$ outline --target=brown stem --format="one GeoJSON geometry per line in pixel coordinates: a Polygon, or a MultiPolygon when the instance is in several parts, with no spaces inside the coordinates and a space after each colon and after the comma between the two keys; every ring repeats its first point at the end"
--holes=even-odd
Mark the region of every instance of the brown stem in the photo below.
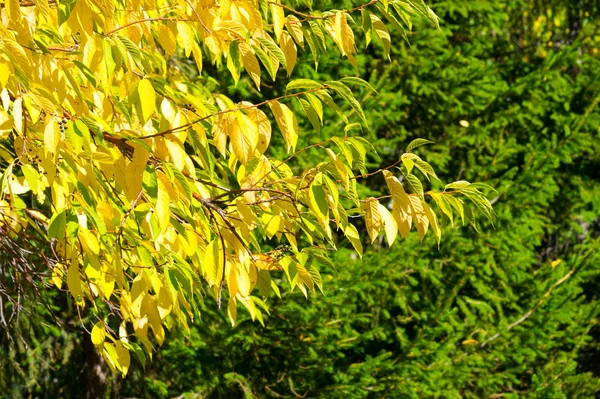
{"type": "Polygon", "coordinates": [[[124,25],[118,27],[110,31],[105,33],[106,36],[109,36],[119,31],[128,27],[139,23],[159,21],[169,21],[173,22],[180,21],[185,21],[190,22],[190,19],[180,18],[156,17],[158,18],[147,18],[139,20],[133,21],[124,25]]]}
{"type": "Polygon", "coordinates": [[[196,10],[190,2],[189,0],[185,0],[188,5],[189,5],[199,22],[203,27],[209,34],[212,34],[212,32],[204,22],[199,15],[196,10]]]}
{"type": "Polygon", "coordinates": [[[288,98],[298,97],[306,93],[310,93],[330,88],[323,84],[320,88],[313,89],[297,93],[288,94],[248,106],[244,106],[233,109],[222,110],[217,112],[197,119],[181,126],[153,134],[139,137],[136,139],[149,139],[164,136],[184,130],[198,123],[216,116],[238,111],[257,108],[266,104],[272,101],[277,101],[288,98]]]}
{"type": "MultiPolygon", "coordinates": [[[[307,14],[296,10],[290,7],[283,4],[272,1],[268,1],[268,3],[282,8],[288,11],[301,17],[305,20],[319,20],[325,19],[330,17],[328,16],[307,14]]],[[[343,10],[343,12],[351,12],[360,10],[369,6],[377,3],[382,0],[372,0],[367,3],[347,10],[343,10]]]]}

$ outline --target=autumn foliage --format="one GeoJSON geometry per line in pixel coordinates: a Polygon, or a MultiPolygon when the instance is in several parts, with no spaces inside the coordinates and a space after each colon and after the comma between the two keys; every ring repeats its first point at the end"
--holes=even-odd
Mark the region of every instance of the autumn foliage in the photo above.
{"type": "Polygon", "coordinates": [[[442,186],[431,166],[412,151],[430,141],[415,139],[396,162],[369,172],[366,165],[376,150],[359,132],[367,128],[365,113],[353,92],[358,87],[373,90],[364,80],[353,77],[321,82],[293,75],[298,51],[311,51],[316,67],[321,53],[337,48],[340,57],[354,63],[356,33],[365,35],[367,44],[376,39],[388,55],[392,45],[388,28],[411,30],[411,18],[419,13],[437,25],[435,14],[420,0],[373,1],[344,10],[313,10],[310,3],[296,5],[278,1],[149,0],[139,1],[6,1],[2,5],[0,31],[0,83],[1,227],[7,239],[17,240],[30,232],[38,232],[46,239],[45,257],[57,289],[67,289],[79,308],[94,312],[98,320],[91,330],[92,340],[113,368],[127,374],[131,351],[142,360],[164,341],[165,329],[178,324],[186,327],[197,311],[198,298],[208,292],[226,307],[233,324],[240,303],[260,323],[270,295],[279,295],[282,278],[306,295],[322,286],[317,262],[347,239],[361,255],[363,241],[351,217],[362,215],[371,242],[383,233],[390,246],[399,234],[405,239],[413,225],[422,239],[429,229],[440,241],[442,230],[438,218],[473,223],[476,211],[491,219],[493,210],[480,189],[486,186],[460,181],[442,186]],[[265,79],[290,79],[285,94],[258,102],[234,101],[213,83],[228,73],[237,84],[260,91],[265,79]],[[324,107],[333,109],[343,123],[340,135],[309,145],[298,127],[298,118],[307,118],[317,132],[325,121],[324,107]],[[360,199],[356,181],[381,174],[389,187],[389,195],[360,199]],[[280,158],[268,151],[273,135],[280,135],[288,154],[280,158]],[[307,150],[318,156],[307,169],[294,164],[297,155],[307,150]],[[426,190],[422,184],[430,181],[435,190],[426,190]]]}

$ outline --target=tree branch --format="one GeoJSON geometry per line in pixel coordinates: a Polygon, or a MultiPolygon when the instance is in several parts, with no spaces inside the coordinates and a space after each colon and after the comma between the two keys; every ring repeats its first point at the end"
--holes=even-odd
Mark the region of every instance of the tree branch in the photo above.
{"type": "Polygon", "coordinates": [[[549,290],[545,292],[543,296],[535,303],[533,307],[517,320],[509,325],[501,331],[495,334],[480,345],[482,348],[499,337],[502,334],[509,331],[513,328],[519,325],[528,319],[543,303],[551,294],[553,290],[570,278],[575,271],[575,268],[573,268],[565,275],[555,283],[551,286],[549,290]]]}

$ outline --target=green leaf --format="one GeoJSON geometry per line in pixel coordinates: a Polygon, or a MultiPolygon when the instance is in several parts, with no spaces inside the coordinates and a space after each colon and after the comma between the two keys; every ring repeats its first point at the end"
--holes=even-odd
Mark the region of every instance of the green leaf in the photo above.
{"type": "Polygon", "coordinates": [[[390,13],[386,10],[380,4],[376,4],[376,6],[383,15],[400,34],[404,40],[408,43],[409,43],[408,37],[405,29],[396,18],[393,14],[390,13]]]}
{"type": "Polygon", "coordinates": [[[270,56],[261,48],[257,46],[252,46],[256,54],[263,64],[269,75],[273,81],[275,81],[277,72],[277,68],[270,56]]]}
{"type": "Polygon", "coordinates": [[[440,28],[439,23],[439,19],[430,7],[422,0],[407,0],[408,5],[409,4],[426,18],[429,20],[432,25],[439,29],[440,28]]]}
{"type": "Polygon", "coordinates": [[[48,230],[48,234],[49,238],[62,239],[66,232],[66,211],[63,210],[62,212],[53,215],[49,223],[48,230]]]}
{"type": "Polygon", "coordinates": [[[390,51],[391,47],[391,37],[387,28],[383,22],[376,16],[370,12],[371,21],[373,28],[378,36],[382,42],[386,56],[389,58],[390,51]]]}
{"type": "Polygon", "coordinates": [[[231,73],[237,87],[240,78],[241,72],[242,67],[243,67],[238,43],[236,40],[232,40],[229,45],[229,52],[227,60],[227,67],[230,72],[231,73]]]}
{"type": "Polygon", "coordinates": [[[433,177],[433,178],[437,179],[437,176],[432,166],[428,163],[424,161],[419,158],[415,160],[416,167],[422,172],[429,181],[429,176],[433,177]]]}
{"type": "Polygon", "coordinates": [[[365,35],[366,42],[365,45],[365,49],[370,44],[372,37],[372,23],[370,15],[366,8],[361,8],[362,28],[365,35]]]}
{"type": "Polygon", "coordinates": [[[410,174],[406,176],[406,177],[409,183],[413,189],[415,193],[419,195],[419,197],[423,199],[424,195],[422,183],[420,181],[415,175],[411,174],[410,174]]]}
{"type": "Polygon", "coordinates": [[[464,226],[465,216],[463,203],[460,198],[457,198],[453,195],[446,195],[443,197],[445,201],[453,207],[460,216],[464,226]]]}
{"type": "Polygon", "coordinates": [[[320,119],[316,111],[312,105],[307,101],[303,99],[299,99],[299,101],[304,111],[312,125],[314,129],[318,132],[320,131],[321,123],[320,124],[320,119]]]}
{"type": "Polygon", "coordinates": [[[313,34],[310,30],[306,29],[303,27],[304,38],[308,44],[309,48],[311,51],[315,65],[315,70],[316,68],[317,70],[320,57],[317,43],[313,34]]]}
{"type": "Polygon", "coordinates": [[[322,91],[318,91],[314,94],[337,114],[345,123],[348,123],[348,120],[345,114],[341,109],[334,101],[330,94],[326,91],[324,90],[320,90],[322,91]]]}
{"type": "Polygon", "coordinates": [[[344,128],[344,133],[346,134],[351,131],[354,130],[358,130],[362,132],[362,130],[363,126],[359,123],[350,123],[352,124],[347,124],[344,128]]]}
{"type": "Polygon", "coordinates": [[[434,143],[434,142],[429,140],[418,138],[409,143],[406,149],[406,152],[410,152],[414,149],[420,146],[434,143]]]}
{"type": "Polygon", "coordinates": [[[309,194],[311,205],[317,216],[319,221],[323,224],[328,224],[328,213],[329,209],[325,189],[321,184],[317,184],[313,182],[310,187],[309,194]]]}
{"type": "Polygon", "coordinates": [[[455,181],[457,182],[450,183],[445,186],[445,189],[452,189],[461,190],[471,185],[472,184],[467,181],[455,181]]]}
{"type": "Polygon", "coordinates": [[[377,93],[376,89],[369,84],[368,82],[363,79],[359,77],[345,77],[341,79],[340,78],[339,82],[357,85],[363,87],[364,87],[375,93],[377,93]]]}
{"type": "Polygon", "coordinates": [[[92,85],[93,87],[97,87],[97,84],[94,73],[85,65],[79,61],[73,60],[73,64],[76,65],[83,74],[92,85]]]}
{"type": "Polygon", "coordinates": [[[263,37],[265,36],[258,36],[257,39],[266,49],[269,53],[276,57],[279,62],[286,68],[286,59],[284,54],[282,50],[275,43],[269,36],[263,37]]]}
{"type": "Polygon", "coordinates": [[[445,197],[449,196],[447,195],[432,191],[428,193],[435,202],[442,212],[450,219],[451,223],[452,225],[453,223],[453,216],[452,207],[445,197]]]}
{"type": "Polygon", "coordinates": [[[363,253],[363,249],[360,237],[357,230],[355,226],[349,223],[344,232],[345,235],[351,243],[361,258],[363,253]]]}
{"type": "Polygon", "coordinates": [[[363,122],[364,126],[368,128],[368,124],[366,116],[359,102],[357,101],[352,92],[346,85],[340,82],[336,81],[327,81],[323,84],[330,87],[340,95],[351,107],[358,115],[363,122]]]}
{"type": "Polygon", "coordinates": [[[317,96],[313,93],[304,93],[305,96],[309,102],[316,112],[319,118],[321,125],[323,122],[323,105],[322,103],[317,96]]]}
{"type": "Polygon", "coordinates": [[[309,90],[313,89],[317,89],[323,87],[323,85],[322,84],[310,79],[295,79],[288,83],[286,87],[286,92],[290,90],[295,90],[300,89],[304,90],[309,89],[309,90]]]}
{"type": "Polygon", "coordinates": [[[137,45],[128,38],[123,36],[118,35],[118,38],[132,57],[132,58],[137,65],[138,63],[138,68],[142,63],[142,55],[140,50],[137,45]]]}
{"type": "Polygon", "coordinates": [[[409,31],[412,31],[412,20],[411,16],[408,11],[404,9],[404,5],[395,2],[391,5],[407,27],[409,31]]]}

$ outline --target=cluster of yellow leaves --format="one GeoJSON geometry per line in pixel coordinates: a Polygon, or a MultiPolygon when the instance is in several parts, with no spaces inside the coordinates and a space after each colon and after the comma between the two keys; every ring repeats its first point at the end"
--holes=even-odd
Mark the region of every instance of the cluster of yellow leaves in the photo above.
{"type": "MultiPolygon", "coordinates": [[[[149,331],[160,345],[167,329],[178,323],[186,327],[195,314],[198,297],[208,289],[220,303],[222,295],[228,298],[228,315],[235,324],[238,303],[247,309],[252,318],[261,321],[268,309],[264,301],[270,294],[281,295],[272,275],[284,275],[291,286],[307,294],[321,288],[321,278],[313,261],[327,258],[325,248],[335,247],[342,235],[362,254],[362,240],[356,227],[349,222],[348,208],[363,209],[371,242],[384,230],[390,245],[399,231],[404,238],[414,223],[422,238],[430,225],[439,240],[441,229],[418,180],[412,173],[413,166],[428,176],[436,177],[430,166],[409,151],[401,159],[413,193],[407,194],[398,178],[385,170],[393,201],[391,212],[375,198],[361,203],[357,195],[355,169],[365,174],[367,152],[375,150],[362,137],[335,137],[322,144],[324,162],[298,173],[287,164],[298,152],[299,126],[290,100],[296,99],[315,130],[322,128],[324,107],[332,108],[346,124],[349,120],[335,100],[348,104],[366,128],[366,116],[348,85],[370,86],[356,77],[321,83],[302,78],[289,82],[286,95],[257,104],[233,101],[183,73],[178,63],[191,59],[200,75],[204,63],[224,64],[237,83],[243,69],[259,91],[264,71],[274,81],[280,68],[292,75],[299,49],[309,48],[316,62],[327,47],[326,35],[352,63],[356,52],[352,12],[362,12],[362,27],[368,40],[375,34],[389,55],[391,37],[384,22],[369,9],[375,10],[393,25],[410,27],[411,14],[419,12],[437,22],[422,0],[372,1],[351,10],[304,14],[279,1],[211,0],[47,1],[24,2],[5,0],[0,9],[0,155],[2,162],[0,185],[0,211],[2,227],[17,235],[22,229],[42,229],[48,237],[49,253],[54,257],[52,282],[70,292],[79,307],[91,306],[102,320],[93,326],[92,339],[113,369],[128,372],[131,351],[142,361],[154,351],[149,331]],[[276,160],[267,154],[275,124],[291,154],[287,160],[276,160]],[[277,254],[263,249],[265,243],[288,243],[291,247],[277,254]]],[[[454,210],[463,217],[462,201],[452,195],[459,192],[486,209],[487,203],[475,185],[465,185],[446,193],[428,193],[451,220],[454,210]]]]}

